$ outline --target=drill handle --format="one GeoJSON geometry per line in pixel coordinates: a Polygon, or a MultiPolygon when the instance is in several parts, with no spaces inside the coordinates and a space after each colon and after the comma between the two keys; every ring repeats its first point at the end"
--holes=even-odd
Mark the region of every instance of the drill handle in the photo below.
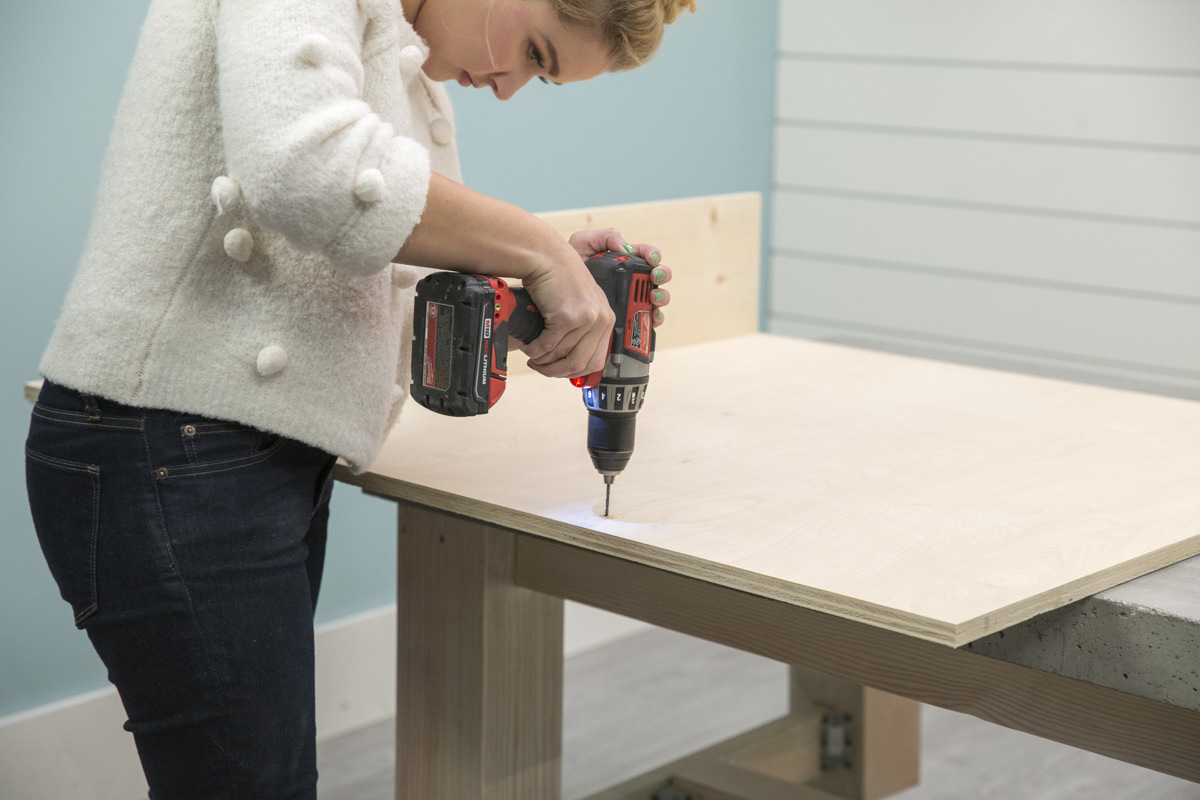
{"type": "Polygon", "coordinates": [[[507,334],[526,344],[530,343],[539,336],[544,328],[544,320],[538,309],[533,303],[527,290],[521,287],[508,287],[507,291],[498,295],[497,302],[501,307],[500,317],[507,320],[508,325],[507,334]]]}

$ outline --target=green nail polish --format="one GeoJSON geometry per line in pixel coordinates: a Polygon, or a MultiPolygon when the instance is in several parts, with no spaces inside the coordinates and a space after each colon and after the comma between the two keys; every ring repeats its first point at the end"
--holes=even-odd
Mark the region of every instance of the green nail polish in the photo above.
{"type": "Polygon", "coordinates": [[[662,303],[664,299],[664,293],[657,290],[653,292],[653,299],[655,303],[662,303]]]}
{"type": "Polygon", "coordinates": [[[649,261],[652,266],[657,266],[661,259],[661,255],[657,252],[653,252],[650,256],[649,261]]]}
{"type": "Polygon", "coordinates": [[[636,248],[627,242],[622,245],[626,253],[631,255],[636,253],[636,248]]]}
{"type": "Polygon", "coordinates": [[[665,270],[661,269],[656,269],[653,273],[652,278],[655,283],[660,283],[664,281],[666,277],[665,270]]]}

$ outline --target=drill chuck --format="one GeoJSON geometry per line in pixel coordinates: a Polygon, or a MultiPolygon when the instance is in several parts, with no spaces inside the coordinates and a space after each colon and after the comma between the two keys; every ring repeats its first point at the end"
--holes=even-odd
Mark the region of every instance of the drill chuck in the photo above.
{"type": "Polygon", "coordinates": [[[628,463],[632,455],[634,447],[636,416],[632,413],[615,413],[591,410],[589,414],[587,436],[587,451],[596,470],[602,475],[608,477],[621,473],[628,463]]]}

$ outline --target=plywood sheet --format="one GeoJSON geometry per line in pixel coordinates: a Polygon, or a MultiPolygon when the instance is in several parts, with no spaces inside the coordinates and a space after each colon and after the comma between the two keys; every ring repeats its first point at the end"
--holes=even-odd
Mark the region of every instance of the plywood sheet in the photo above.
{"type": "Polygon", "coordinates": [[[446,418],[408,406],[382,455],[367,474],[351,479],[368,489],[945,644],[956,646],[1200,551],[1200,404],[763,334],[662,350],[656,357],[632,463],[614,486],[611,518],[602,518],[603,487],[584,451],[586,411],[568,383],[531,374],[516,377],[492,414],[471,419],[446,418]]]}

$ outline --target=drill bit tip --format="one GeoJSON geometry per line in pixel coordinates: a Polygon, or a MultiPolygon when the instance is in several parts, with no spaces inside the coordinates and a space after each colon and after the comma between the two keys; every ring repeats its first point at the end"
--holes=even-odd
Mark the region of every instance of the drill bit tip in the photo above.
{"type": "Polygon", "coordinates": [[[603,478],[606,488],[604,517],[609,517],[610,513],[610,509],[611,491],[615,476],[614,474],[604,474],[603,478]]]}

